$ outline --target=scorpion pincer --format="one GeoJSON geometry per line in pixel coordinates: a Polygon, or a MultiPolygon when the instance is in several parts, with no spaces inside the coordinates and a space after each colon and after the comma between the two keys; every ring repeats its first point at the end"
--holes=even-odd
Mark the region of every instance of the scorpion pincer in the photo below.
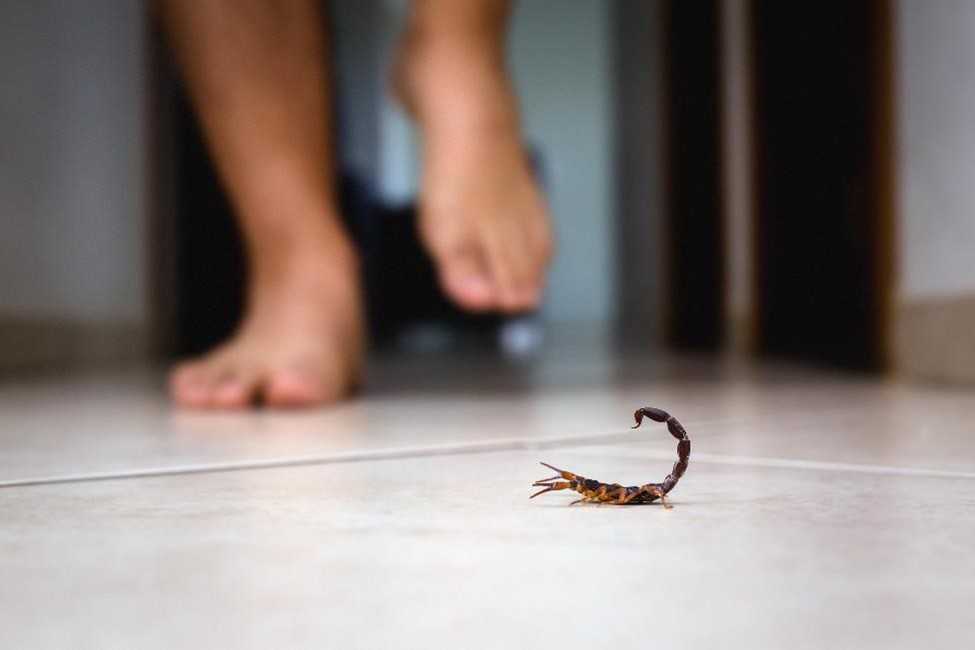
{"type": "Polygon", "coordinates": [[[560,469],[543,462],[541,464],[557,472],[556,476],[537,481],[532,485],[545,488],[529,496],[531,498],[550,491],[570,489],[582,494],[582,498],[573,501],[570,505],[582,502],[621,505],[647,504],[659,499],[666,508],[671,508],[665,497],[676,485],[688,467],[690,448],[690,440],[684,427],[670,414],[660,409],[651,407],[642,407],[634,413],[635,424],[633,428],[639,427],[645,417],[657,422],[666,423],[672,436],[678,440],[677,449],[678,458],[674,465],[670,474],[660,483],[650,483],[639,486],[624,486],[617,484],[607,484],[560,469]]]}

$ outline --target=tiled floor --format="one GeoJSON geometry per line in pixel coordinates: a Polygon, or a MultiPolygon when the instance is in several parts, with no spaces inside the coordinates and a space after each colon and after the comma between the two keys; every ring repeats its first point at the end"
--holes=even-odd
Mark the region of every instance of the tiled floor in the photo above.
{"type": "Polygon", "coordinates": [[[0,390],[0,648],[340,647],[345,648],[730,648],[964,648],[975,642],[970,610],[975,600],[975,393],[781,368],[751,368],[690,360],[628,361],[606,358],[550,361],[526,369],[470,360],[388,365],[376,375],[372,393],[338,408],[308,413],[190,414],[170,411],[154,375],[136,374],[11,383],[0,390]],[[536,462],[542,459],[600,479],[633,483],[663,479],[674,458],[674,442],[660,426],[629,431],[632,409],[645,403],[665,407],[685,422],[693,441],[690,470],[671,496],[675,508],[574,506],[566,491],[528,501],[531,480],[548,475],[536,462]]]}

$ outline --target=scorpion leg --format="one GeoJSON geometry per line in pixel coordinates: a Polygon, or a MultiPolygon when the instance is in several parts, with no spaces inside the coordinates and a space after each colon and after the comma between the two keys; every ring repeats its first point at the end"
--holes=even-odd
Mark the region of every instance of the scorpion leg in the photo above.
{"type": "Polygon", "coordinates": [[[649,494],[658,497],[665,509],[672,509],[673,506],[669,503],[666,497],[666,493],[658,487],[655,487],[648,490],[649,494]]]}

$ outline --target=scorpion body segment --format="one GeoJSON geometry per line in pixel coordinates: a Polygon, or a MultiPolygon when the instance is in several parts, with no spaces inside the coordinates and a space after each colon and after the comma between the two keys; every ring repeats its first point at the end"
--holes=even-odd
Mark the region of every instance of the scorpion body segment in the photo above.
{"type": "Polygon", "coordinates": [[[650,503],[659,499],[666,508],[671,508],[665,497],[676,485],[688,468],[690,449],[690,440],[684,427],[672,416],[663,410],[651,407],[643,407],[634,412],[635,428],[639,427],[645,417],[657,422],[666,423],[672,436],[678,440],[677,450],[678,458],[668,476],[660,483],[650,483],[639,486],[624,486],[617,484],[608,484],[563,470],[543,462],[542,465],[558,472],[555,476],[534,482],[533,486],[545,488],[529,496],[533,498],[546,492],[569,489],[579,493],[583,497],[571,503],[588,502],[605,503],[617,505],[634,505],[650,503]]]}

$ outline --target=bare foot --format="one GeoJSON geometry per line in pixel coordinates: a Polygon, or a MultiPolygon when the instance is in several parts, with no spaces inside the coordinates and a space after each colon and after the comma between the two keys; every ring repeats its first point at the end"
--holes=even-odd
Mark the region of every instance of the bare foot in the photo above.
{"type": "Polygon", "coordinates": [[[170,375],[170,392],[179,405],[194,408],[244,408],[258,401],[277,407],[311,406],[334,402],[346,396],[355,386],[360,376],[364,341],[360,291],[354,254],[343,242],[338,252],[316,247],[305,254],[296,253],[287,260],[287,266],[254,286],[247,314],[236,334],[228,341],[201,358],[179,364],[170,375]]]}
{"type": "Polygon", "coordinates": [[[490,310],[519,311],[538,306],[553,245],[547,209],[529,165],[519,129],[516,104],[501,56],[489,51],[424,42],[418,35],[406,34],[394,72],[394,91],[423,130],[424,166],[420,203],[420,237],[437,263],[441,287],[459,306],[476,311],[490,310]]]}

